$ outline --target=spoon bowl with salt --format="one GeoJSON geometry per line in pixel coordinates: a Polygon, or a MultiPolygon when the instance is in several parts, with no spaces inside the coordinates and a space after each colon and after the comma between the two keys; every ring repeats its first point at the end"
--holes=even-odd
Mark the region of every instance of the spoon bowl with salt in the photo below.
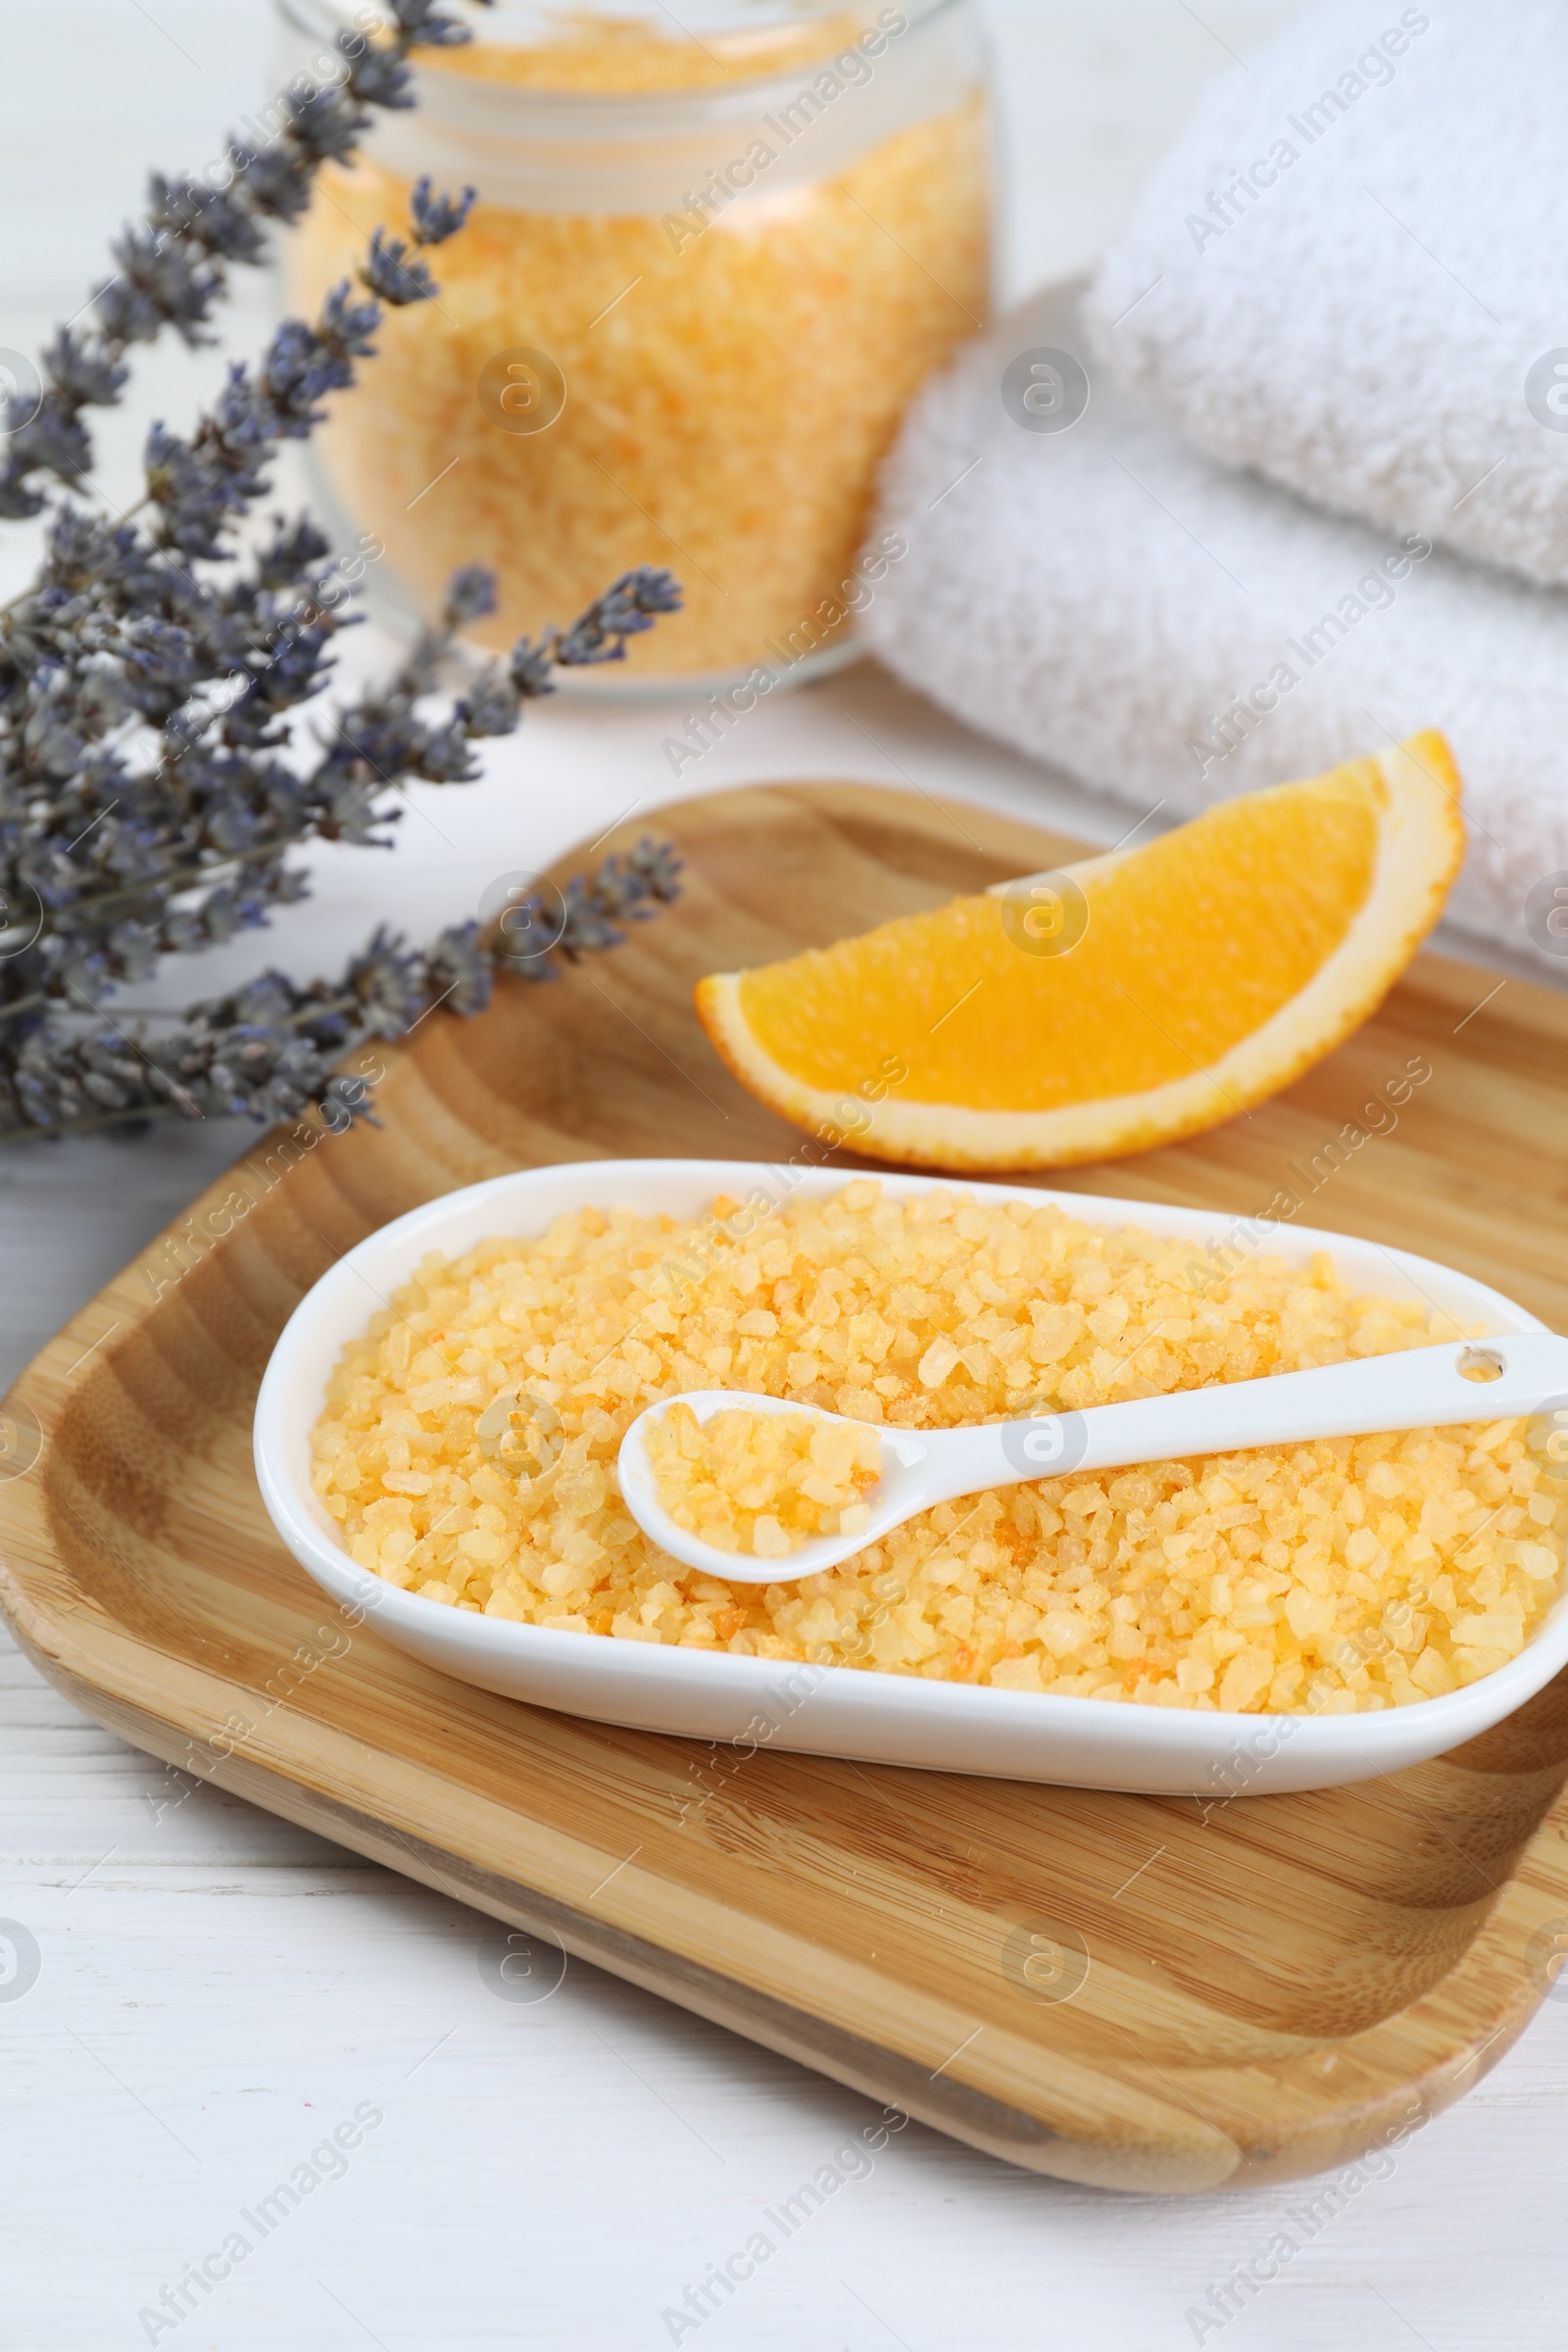
{"type": "Polygon", "coordinates": [[[924,1510],[963,1495],[1064,1474],[1344,1437],[1530,1415],[1568,1391],[1568,1337],[1528,1331],[1497,1340],[1430,1346],[1355,1361],[1024,1419],[930,1431],[877,1428],[881,1475],[863,1495],[851,1530],[804,1536],[781,1552],[728,1548],[681,1522],[669,1506],[648,1443],[650,1432],[677,1403],[687,1406],[701,1427],[720,1412],[793,1416],[850,1428],[862,1440],[870,1426],[777,1396],[718,1390],[661,1399],[634,1420],[619,1448],[618,1471],[625,1506],[651,1541],[685,1566],[733,1583],[784,1584],[832,1568],[924,1510]]]}

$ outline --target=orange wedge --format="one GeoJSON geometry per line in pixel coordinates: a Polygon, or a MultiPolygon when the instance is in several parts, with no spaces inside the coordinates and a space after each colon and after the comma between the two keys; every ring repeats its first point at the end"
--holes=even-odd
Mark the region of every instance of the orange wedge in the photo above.
{"type": "Polygon", "coordinates": [[[1325,774],[1226,802],[1160,839],[894,921],[826,950],[700,982],[696,1005],[714,1047],[747,1088],[799,1126],[886,1161],[966,1170],[1053,1166],[1136,1152],[1211,1127],[1283,1089],[1371,1014],[1439,916],[1464,852],[1459,777],[1445,738],[1431,732],[1325,774]]]}

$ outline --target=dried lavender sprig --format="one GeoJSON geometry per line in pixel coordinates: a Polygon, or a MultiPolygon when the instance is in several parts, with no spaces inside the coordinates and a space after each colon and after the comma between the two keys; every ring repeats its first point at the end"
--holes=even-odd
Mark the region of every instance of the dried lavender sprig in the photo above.
{"type": "MultiPolygon", "coordinates": [[[[109,812],[97,825],[99,862],[87,867],[62,857],[58,835],[26,837],[10,870],[8,904],[19,904],[29,890],[38,906],[31,945],[0,966],[0,1065],[20,1020],[38,1021],[50,1001],[96,1004],[119,984],[145,978],[166,954],[194,952],[265,922],[270,908],[305,896],[306,877],[283,861],[288,849],[313,837],[379,847],[403,812],[386,795],[409,778],[453,783],[475,780],[474,742],[514,731],[524,700],[554,691],[548,668],[617,658],[650,613],[678,609],[680,592],[667,573],[651,569],[624,575],[564,633],[548,632],[538,647],[523,639],[506,666],[492,664],[450,710],[428,716],[423,709],[464,626],[494,608],[495,581],[477,566],[455,575],[438,627],[426,631],[388,682],[339,712],[327,750],[304,779],[278,762],[194,749],[172,792],[165,769],[147,781],[122,821],[109,812]],[[133,864],[131,879],[119,879],[115,857],[133,864]],[[209,894],[195,905],[175,904],[199,887],[209,894]]],[[[0,888],[7,887],[4,823],[0,821],[0,888]]],[[[612,909],[602,900],[582,919],[604,919],[612,909]]],[[[238,708],[247,725],[254,714],[249,687],[238,708]]],[[[314,661],[319,634],[304,632],[314,661]]],[[[232,711],[218,723],[228,733],[232,711]]]]}
{"type": "MultiPolygon", "coordinates": [[[[108,1021],[62,1023],[52,999],[97,1013],[97,998],[172,954],[213,946],[307,889],[284,853],[301,838],[383,841],[378,793],[408,776],[469,781],[471,741],[514,729],[525,699],[551,690],[550,668],[624,659],[627,641],[681,602],[670,575],[646,567],[624,575],[567,630],[517,642],[508,662],[490,664],[448,714],[424,710],[462,627],[494,607],[494,581],[474,567],[457,575],[445,612],[387,684],[343,713],[311,776],[263,756],[291,739],[287,712],[318,692],[342,614],[326,543],[308,521],[275,524],[273,539],[220,587],[196,567],[229,558],[225,536],[260,492],[276,443],[314,429],[319,397],[348,383],[380,315],[340,287],[314,327],[288,321],[254,375],[238,368],[189,442],[157,429],[149,444],[150,529],[57,506],[38,581],[0,614],[0,1132],[54,1132],[247,1107],[263,1118],[307,1100],[356,1115],[321,1057],[353,1036],[397,1035],[438,1002],[475,1010],[489,987],[485,950],[466,926],[419,956],[380,931],[337,987],[308,990],[277,1028],[277,977],[194,1012],[156,1056],[108,1021]],[[31,896],[38,920],[19,949],[14,915],[31,896]]],[[[676,889],[672,856],[649,843],[565,893],[558,948],[567,957],[616,943],[615,918],[638,920],[676,889]]],[[[294,150],[246,156],[250,195],[283,220],[302,209],[318,163],[350,147],[340,90],[302,100],[290,119],[294,150]]],[[[147,309],[131,317],[122,293],[108,303],[127,344],[169,322],[192,339],[225,284],[220,266],[198,286],[155,238],[129,253],[127,274],[147,309]]],[[[409,245],[378,230],[360,278],[381,300],[417,302],[435,289],[415,252],[458,231],[473,198],[434,196],[424,179],[413,190],[409,245]]],[[[252,259],[260,246],[242,215],[201,194],[199,210],[208,258],[252,259]]],[[[78,408],[119,394],[100,315],[97,351],[79,340],[65,357],[78,408]]],[[[407,105],[402,50],[378,52],[364,68],[364,103],[407,105]]],[[[396,0],[403,42],[467,37],[426,0],[396,0]]],[[[157,182],[154,209],[169,214],[178,193],[157,182]]]]}
{"type": "MultiPolygon", "coordinates": [[[[270,970],[233,994],[191,1006],[175,1030],[150,1047],[144,1036],[105,1026],[74,1034],[35,1030],[0,1080],[0,1141],[25,1134],[58,1136],[171,1117],[243,1116],[266,1126],[317,1106],[334,1127],[373,1116],[368,1084],[336,1070],[344,1055],[371,1038],[397,1039],[440,1007],[467,1016],[488,1004],[495,970],[516,971],[471,922],[447,929],[427,951],[410,951],[398,935],[381,927],[338,980],[302,988],[270,970]]],[[[572,877],[562,897],[579,911],[557,948],[571,958],[619,944],[608,915],[639,920],[679,896],[681,861],[671,845],[645,839],[633,851],[607,858],[594,875],[572,877]]],[[[529,960],[528,977],[547,976],[549,954],[529,960]]]]}
{"type": "MultiPolygon", "coordinates": [[[[278,716],[316,691],[326,671],[325,647],[341,619],[320,564],[328,545],[308,523],[277,527],[250,574],[225,591],[194,578],[170,544],[199,556],[221,555],[220,533],[261,485],[261,469],[280,439],[311,430],[321,392],[346,385],[381,316],[378,304],[351,303],[345,286],[330,297],[316,327],[289,320],[279,330],[254,382],[236,368],[222,401],[187,444],[155,429],[148,492],[162,518],[153,538],[65,506],[55,514],[39,582],[0,623],[0,896],[8,906],[37,900],[40,935],[62,931],[85,898],[123,902],[190,882],[193,856],[220,868],[227,858],[266,859],[269,833],[280,848],[301,832],[298,781],[279,764],[191,755],[219,717],[226,749],[253,752],[287,739],[278,716]],[[133,775],[103,739],[135,719],[164,726],[164,758],[151,774],[133,775]],[[224,671],[245,677],[244,692],[210,695],[224,671]],[[90,836],[80,872],[70,853],[90,836]]],[[[143,973],[149,955],[207,944],[234,928],[231,896],[220,895],[205,925],[182,913],[172,937],[121,926],[115,960],[97,971],[56,975],[53,992],[143,973]]],[[[472,198],[434,197],[424,179],[414,190],[414,235],[430,245],[462,227],[472,198]]],[[[36,996],[48,942],[30,961],[3,976],[0,1002],[36,996]]],[[[261,904],[285,886],[265,872],[244,901],[242,919],[259,919],[261,904]]]]}
{"type": "MultiPolygon", "coordinates": [[[[332,630],[317,564],[327,544],[306,524],[276,534],[255,576],[226,593],[192,575],[191,562],[228,558],[223,536],[266,485],[266,469],[283,439],[306,437],[322,416],[319,399],[354,382],[354,360],[371,352],[381,305],[354,300],[346,283],[330,294],[315,325],[289,319],[277,330],[256,374],[235,366],[218,404],[187,442],[157,424],[148,439],[146,501],[157,518],[150,534],[125,519],[116,526],[66,504],[55,512],[38,580],[0,616],[0,803],[23,801],[35,820],[62,779],[78,783],[91,749],[134,721],[165,729],[164,769],[184,758],[212,718],[198,701],[204,684],[250,668],[249,708],[232,716],[226,739],[255,749],[282,738],[267,729],[284,707],[309,698],[324,673],[324,645],[332,630]],[[292,621],[307,618],[279,643],[280,590],[296,589],[292,621]],[[257,664],[258,633],[272,640],[257,664]],[[268,706],[263,726],[255,725],[257,702],[268,706]]],[[[416,189],[414,235],[431,245],[461,229],[473,196],[434,198],[425,180],[416,189]]],[[[121,805],[125,772],[111,753],[98,761],[99,806],[121,805]]],[[[427,270],[391,288],[393,302],[424,299],[434,288],[427,270]]],[[[6,888],[5,842],[0,832],[0,891],[6,888]]],[[[103,860],[110,844],[100,837],[93,855],[103,860]]]]}
{"type": "MultiPolygon", "coordinates": [[[[524,702],[554,692],[551,670],[624,660],[628,640],[653,625],[656,615],[680,610],[681,591],[670,572],[644,566],[620,576],[566,631],[546,630],[537,642],[520,637],[505,662],[488,663],[445,717],[432,723],[419,717],[418,705],[437,685],[464,626],[495,610],[495,578],[480,566],[470,566],[454,576],[439,624],[424,631],[393,679],[343,712],[334,738],[309,788],[332,807],[332,822],[365,825],[393,820],[393,811],[370,810],[371,797],[400,775],[439,782],[468,782],[476,772],[467,750],[472,741],[514,733],[524,702]]],[[[329,830],[324,808],[317,829],[329,830]]]]}
{"type": "Polygon", "coordinates": [[[554,937],[552,950],[523,957],[501,956],[502,968],[517,976],[535,980],[559,977],[558,956],[572,963],[584,955],[602,952],[623,944],[626,934],[621,925],[649,920],[659,906],[679,897],[682,861],[671,846],[646,837],[631,851],[605,858],[594,877],[574,876],[564,888],[554,921],[540,892],[516,904],[518,937],[554,937]]]}
{"type": "MultiPolygon", "coordinates": [[[[153,543],[196,560],[221,560],[225,534],[267,487],[265,471],[285,439],[306,439],[325,416],[320,400],[354,385],[356,360],[373,355],[383,304],[401,308],[432,298],[438,287],[423,261],[407,261],[410,248],[378,225],[359,275],[377,300],[357,301],[346,281],[329,293],[314,325],[292,318],[279,325],[254,377],[242,363],[231,366],[223,393],[187,442],[155,424],[146,449],[147,496],[160,514],[153,543]]],[[[461,230],[475,199],[472,186],[456,199],[432,198],[426,177],[414,190],[415,242],[430,247],[461,230]]]]}
{"type": "Polygon", "coordinates": [[[343,30],[332,43],[341,62],[341,79],[319,87],[303,75],[270,107],[271,138],[231,137],[223,159],[232,176],[220,190],[187,174],[150,176],[148,210],[112,244],[116,272],[93,289],[90,324],[63,326],[42,358],[47,384],[35,414],[11,434],[0,475],[0,519],[35,516],[46,502],[35,477],[46,472],[74,487],[90,471],[94,454],[81,413],[91,407],[116,405],[127,377],[126,354],[171,327],[189,344],[201,344],[232,265],[254,265],[267,257],[269,228],[301,217],[322,162],[349,160],[371,120],[370,109],[403,110],[412,105],[408,57],[416,46],[456,46],[470,39],[469,29],[429,0],[389,0],[388,38],[374,46],[363,31],[343,30]]]}

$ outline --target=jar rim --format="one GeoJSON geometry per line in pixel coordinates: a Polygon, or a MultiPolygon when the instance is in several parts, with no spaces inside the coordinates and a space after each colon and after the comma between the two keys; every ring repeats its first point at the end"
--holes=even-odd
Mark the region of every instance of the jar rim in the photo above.
{"type": "MultiPolygon", "coordinates": [[[[699,118],[706,123],[719,122],[729,114],[745,116],[781,101],[851,43],[755,74],[739,71],[721,82],[635,91],[604,91],[543,87],[426,68],[416,55],[410,61],[418,85],[418,111],[450,124],[466,121],[477,128],[587,134],[677,129],[699,118]]],[[[348,0],[273,0],[276,13],[297,32],[328,42],[353,23],[348,0]]],[[[892,40],[898,45],[945,20],[971,14],[975,0],[897,0],[896,13],[906,21],[892,40]]],[[[828,0],[820,12],[824,21],[844,11],[828,0]]],[[[859,33],[882,29],[869,14],[859,33]]]]}

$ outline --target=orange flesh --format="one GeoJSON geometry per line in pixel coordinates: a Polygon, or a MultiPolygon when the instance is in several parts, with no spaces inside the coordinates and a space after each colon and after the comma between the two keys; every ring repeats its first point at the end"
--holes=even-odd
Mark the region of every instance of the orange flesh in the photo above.
{"type": "Polygon", "coordinates": [[[747,973],[741,981],[741,1008],[759,1046],[794,1079],[815,1088],[855,1092],[891,1053],[909,1066],[899,1100],[1010,1111],[1047,1110],[1147,1091],[1212,1065],[1298,995],[1347,935],[1373,885],[1384,786],[1366,765],[1348,778],[1291,785],[1219,808],[1084,883],[1090,928],[1067,955],[1024,954],[1005,933],[1002,900],[977,896],[884,925],[860,938],[747,973]]]}

